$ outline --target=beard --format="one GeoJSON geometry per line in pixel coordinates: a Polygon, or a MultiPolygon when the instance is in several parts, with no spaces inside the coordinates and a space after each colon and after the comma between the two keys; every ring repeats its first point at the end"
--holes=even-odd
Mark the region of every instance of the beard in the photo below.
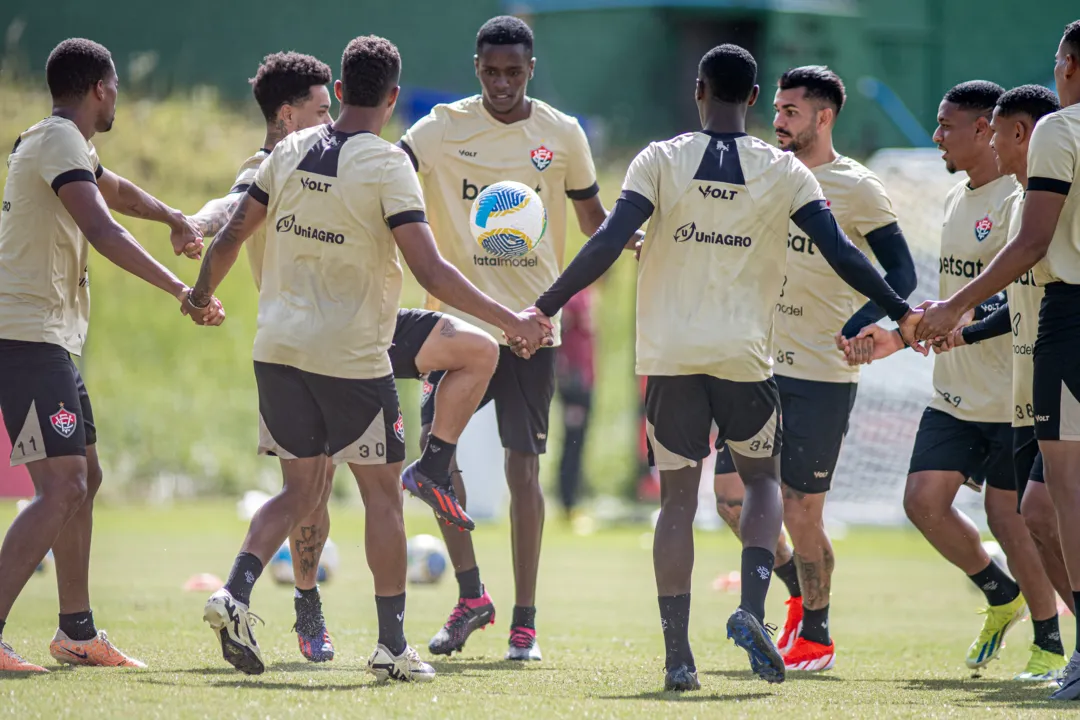
{"type": "Polygon", "coordinates": [[[795,135],[784,133],[776,133],[788,143],[781,148],[786,152],[791,152],[796,153],[804,151],[813,146],[816,138],[812,131],[808,131],[795,135]]]}

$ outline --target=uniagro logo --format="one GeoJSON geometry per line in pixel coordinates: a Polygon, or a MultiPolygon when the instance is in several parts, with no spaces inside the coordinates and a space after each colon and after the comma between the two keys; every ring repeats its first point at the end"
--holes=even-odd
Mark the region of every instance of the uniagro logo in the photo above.
{"type": "Polygon", "coordinates": [[[343,234],[303,225],[297,222],[295,214],[289,214],[278,219],[275,225],[277,233],[292,233],[297,236],[319,240],[321,242],[339,245],[343,245],[345,241],[343,234]]]}
{"type": "Polygon", "coordinates": [[[678,227],[675,231],[673,238],[678,243],[686,242],[693,237],[696,231],[696,222],[691,222],[678,227]]]}

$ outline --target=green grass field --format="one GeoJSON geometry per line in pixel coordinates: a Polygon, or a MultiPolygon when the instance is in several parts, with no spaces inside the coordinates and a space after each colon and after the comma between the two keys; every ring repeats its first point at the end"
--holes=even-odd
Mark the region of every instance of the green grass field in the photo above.
{"type": "MultiPolygon", "coordinates": [[[[377,686],[363,668],[376,639],[372,590],[362,548],[363,514],[356,506],[336,505],[331,535],[342,551],[340,574],[323,587],[324,605],[337,646],[337,660],[317,667],[302,660],[292,633],[292,593],[265,576],[254,593],[253,607],[267,622],[256,631],[270,667],[260,678],[245,678],[223,662],[215,639],[200,618],[206,593],[183,593],[181,584],[194,572],[226,573],[246,527],[230,504],[210,503],[161,508],[104,505],[98,508],[91,591],[96,620],[120,646],[151,665],[146,671],[57,668],[48,657],[47,646],[57,624],[53,571],[34,576],[11,614],[5,637],[21,654],[56,671],[48,675],[2,681],[3,713],[14,717],[261,718],[413,717],[464,718],[530,717],[603,718],[661,717],[1064,717],[1068,708],[1047,702],[1048,690],[1010,681],[1023,666],[1031,636],[1031,623],[1018,625],[1001,657],[977,678],[963,666],[964,653],[980,624],[976,591],[913,531],[856,531],[837,541],[832,630],[840,651],[837,667],[826,674],[793,676],[775,687],[749,676],[745,655],[725,639],[723,627],[738,597],[710,589],[714,577],[738,567],[738,546],[727,533],[699,533],[691,635],[704,689],[687,695],[661,693],[663,653],[646,527],[611,528],[583,538],[550,523],[541,574],[538,626],[545,662],[524,667],[503,662],[512,589],[507,527],[482,525],[476,532],[480,565],[500,613],[497,625],[473,636],[464,653],[434,663],[440,675],[426,686],[377,686]]],[[[451,577],[438,586],[410,587],[406,631],[425,657],[427,640],[442,623],[457,594],[451,577]]],[[[435,531],[434,521],[411,505],[407,521],[410,534],[435,531]]],[[[782,620],[782,586],[770,596],[770,621],[782,620]]],[[[1062,622],[1067,648],[1073,635],[1071,616],[1062,622]]],[[[0,505],[0,523],[7,524],[15,507],[0,505]]]]}

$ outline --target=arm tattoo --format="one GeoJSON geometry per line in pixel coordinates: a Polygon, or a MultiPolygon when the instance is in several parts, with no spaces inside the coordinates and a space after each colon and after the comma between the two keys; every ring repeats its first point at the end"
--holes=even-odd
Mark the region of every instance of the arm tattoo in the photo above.
{"type": "Polygon", "coordinates": [[[242,194],[237,193],[210,202],[198,213],[191,217],[204,237],[216,235],[226,224],[231,214],[239,204],[242,194]]]}
{"type": "Polygon", "coordinates": [[[238,238],[239,230],[243,223],[248,211],[248,203],[245,196],[238,205],[225,226],[215,237],[208,248],[200,269],[199,277],[190,294],[192,302],[197,306],[201,307],[210,301],[216,285],[213,278],[215,257],[219,252],[225,252],[234,257],[239,251],[239,246],[243,242],[238,238]]]}

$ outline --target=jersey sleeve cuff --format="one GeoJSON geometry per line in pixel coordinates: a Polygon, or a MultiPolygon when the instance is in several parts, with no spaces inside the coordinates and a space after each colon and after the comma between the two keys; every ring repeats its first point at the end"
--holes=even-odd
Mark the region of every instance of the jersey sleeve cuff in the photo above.
{"type": "Polygon", "coordinates": [[[261,204],[268,206],[269,202],[269,197],[268,193],[257,185],[257,183],[252,183],[247,189],[247,194],[261,204]]]}
{"type": "Polygon", "coordinates": [[[791,215],[791,220],[797,225],[801,227],[804,222],[810,217],[823,210],[827,210],[828,206],[826,200],[812,200],[804,205],[791,215]]]}
{"type": "Polygon", "coordinates": [[[104,167],[99,163],[94,173],[95,179],[100,179],[104,172],[104,167]]]}
{"type": "Polygon", "coordinates": [[[427,221],[425,212],[422,210],[410,210],[397,213],[386,218],[387,222],[391,230],[403,225],[414,223],[426,223],[427,221]]]}
{"type": "Polygon", "coordinates": [[[88,170],[82,169],[72,169],[64,172],[60,174],[52,181],[51,186],[54,192],[58,194],[60,188],[69,183],[76,182],[90,182],[96,184],[96,178],[94,173],[88,170]]]}
{"type": "Polygon", "coordinates": [[[594,182],[592,185],[586,188],[578,190],[567,190],[566,195],[572,200],[578,201],[587,200],[599,194],[600,189],[598,183],[594,182]]]}
{"type": "Polygon", "coordinates": [[[1044,191],[1064,195],[1068,195],[1071,188],[1071,182],[1053,178],[1041,177],[1030,177],[1028,183],[1027,191],[1044,191]]]}
{"type": "Polygon", "coordinates": [[[619,199],[627,202],[640,210],[645,214],[647,218],[651,216],[655,210],[654,204],[647,198],[643,195],[632,190],[623,190],[619,199]]]}
{"type": "Polygon", "coordinates": [[[248,191],[252,184],[250,183],[238,183],[231,188],[228,193],[229,194],[244,193],[248,191]]]}
{"type": "Polygon", "coordinates": [[[400,139],[397,144],[408,156],[415,171],[419,172],[419,162],[412,148],[406,143],[404,139],[400,139]]]}

